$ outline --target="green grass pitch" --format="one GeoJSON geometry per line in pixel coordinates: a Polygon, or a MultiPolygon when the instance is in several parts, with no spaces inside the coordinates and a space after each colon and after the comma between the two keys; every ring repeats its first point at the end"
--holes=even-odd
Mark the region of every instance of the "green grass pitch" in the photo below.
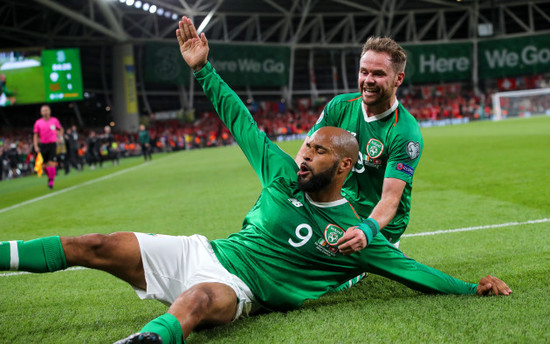
{"type": "MultiPolygon", "coordinates": [[[[426,146],[414,180],[412,218],[400,248],[409,256],[464,280],[475,282],[488,273],[505,280],[515,293],[508,297],[480,297],[424,295],[373,274],[351,289],[308,302],[299,310],[286,313],[273,313],[241,319],[231,325],[192,333],[187,343],[550,343],[550,268],[550,116],[422,129],[426,146]],[[444,230],[496,225],[515,222],[511,225],[427,236],[411,235],[444,230]],[[547,219],[535,224],[526,221],[547,219]]],[[[0,182],[0,240],[28,239],[50,235],[76,235],[93,232],[138,231],[183,235],[201,233],[212,239],[224,237],[239,229],[244,216],[252,206],[261,190],[259,182],[238,147],[233,146],[159,155],[150,163],[143,163],[141,158],[124,159],[117,168],[108,163],[103,168],[58,176],[54,193],[47,189],[45,178],[30,177],[0,182]]],[[[140,301],[129,285],[103,272],[91,270],[71,270],[47,274],[0,275],[0,343],[111,343],[139,330],[148,321],[164,313],[167,308],[156,301],[140,301]]],[[[284,150],[294,156],[301,142],[280,143],[284,150]]]]}

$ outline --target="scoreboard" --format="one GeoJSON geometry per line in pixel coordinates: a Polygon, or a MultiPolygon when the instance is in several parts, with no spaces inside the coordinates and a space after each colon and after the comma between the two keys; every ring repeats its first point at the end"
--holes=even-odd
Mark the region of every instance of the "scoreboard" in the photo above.
{"type": "Polygon", "coordinates": [[[54,50],[43,50],[42,55],[42,61],[44,76],[44,82],[46,102],[55,102],[79,100],[83,99],[82,72],[81,74],[80,55],[78,49],[58,49],[54,50]]]}

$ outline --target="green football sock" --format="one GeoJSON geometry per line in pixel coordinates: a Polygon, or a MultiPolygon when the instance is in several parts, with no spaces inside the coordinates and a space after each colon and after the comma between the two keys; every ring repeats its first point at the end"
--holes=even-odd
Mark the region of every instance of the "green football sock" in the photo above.
{"type": "Polygon", "coordinates": [[[142,332],[152,332],[158,334],[161,338],[163,343],[168,344],[185,344],[184,335],[180,324],[176,317],[171,314],[167,313],[159,317],[158,317],[147,324],[139,331],[142,332]]]}
{"type": "Polygon", "coordinates": [[[67,268],[66,260],[59,236],[35,239],[30,241],[14,241],[0,242],[0,270],[9,270],[35,272],[51,272],[61,270],[67,268]]]}

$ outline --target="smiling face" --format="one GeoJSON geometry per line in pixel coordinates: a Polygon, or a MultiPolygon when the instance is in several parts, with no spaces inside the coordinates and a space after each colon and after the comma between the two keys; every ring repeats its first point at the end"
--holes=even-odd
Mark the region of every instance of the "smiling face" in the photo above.
{"type": "Polygon", "coordinates": [[[358,84],[364,106],[369,116],[382,113],[391,107],[395,101],[395,95],[397,88],[403,82],[404,72],[396,72],[393,68],[391,59],[389,55],[385,53],[370,50],[365,52],[360,61],[360,65],[358,77],[358,84]]]}

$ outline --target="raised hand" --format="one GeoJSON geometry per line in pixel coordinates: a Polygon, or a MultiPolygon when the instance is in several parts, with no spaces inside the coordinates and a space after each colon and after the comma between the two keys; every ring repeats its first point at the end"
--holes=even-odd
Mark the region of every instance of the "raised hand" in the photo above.
{"type": "Polygon", "coordinates": [[[203,33],[199,36],[191,20],[184,16],[179,22],[179,27],[176,31],[176,34],[180,48],[180,51],[184,60],[195,72],[198,71],[206,64],[209,51],[208,41],[203,33]]]}

